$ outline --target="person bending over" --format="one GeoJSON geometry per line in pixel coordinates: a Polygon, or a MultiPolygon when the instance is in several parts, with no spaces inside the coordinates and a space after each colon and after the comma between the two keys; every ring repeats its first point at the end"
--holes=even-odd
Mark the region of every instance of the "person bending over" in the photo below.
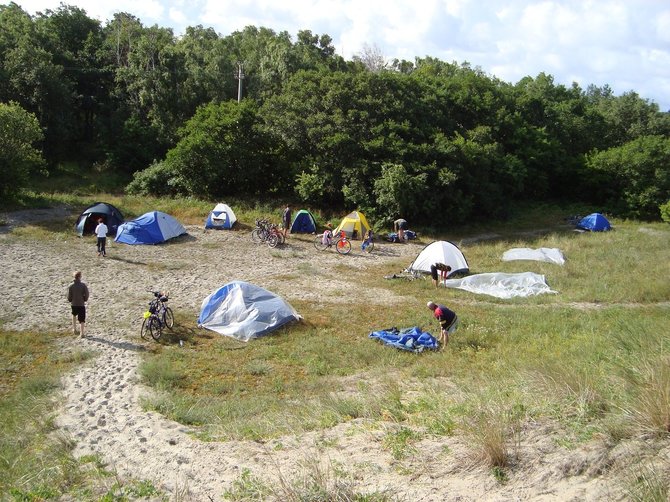
{"type": "Polygon", "coordinates": [[[432,280],[436,289],[438,286],[438,271],[439,273],[439,278],[442,283],[447,277],[450,271],[452,270],[450,266],[443,263],[436,263],[430,266],[432,280]]]}
{"type": "Polygon", "coordinates": [[[429,301],[426,306],[433,312],[433,316],[437,319],[440,325],[441,333],[440,331],[439,341],[444,347],[449,343],[449,335],[456,330],[458,323],[458,318],[455,312],[446,307],[447,306],[437,304],[431,301],[429,301]]]}

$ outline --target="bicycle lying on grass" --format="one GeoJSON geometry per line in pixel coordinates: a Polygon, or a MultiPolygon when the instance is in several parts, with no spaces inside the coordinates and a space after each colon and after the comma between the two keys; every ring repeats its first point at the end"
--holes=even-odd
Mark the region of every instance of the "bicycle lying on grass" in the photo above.
{"type": "Polygon", "coordinates": [[[323,234],[316,237],[314,241],[314,245],[317,250],[322,251],[326,250],[334,245],[337,252],[344,255],[348,254],[351,250],[351,243],[344,231],[341,231],[337,238],[323,234]]]}
{"type": "Polygon", "coordinates": [[[141,329],[141,337],[146,340],[150,337],[156,340],[160,339],[164,326],[171,330],[174,325],[174,316],[171,308],[167,304],[169,297],[169,292],[163,293],[159,291],[154,291],[148,290],[155,296],[149,303],[148,310],[144,312],[144,318],[141,329]]]}

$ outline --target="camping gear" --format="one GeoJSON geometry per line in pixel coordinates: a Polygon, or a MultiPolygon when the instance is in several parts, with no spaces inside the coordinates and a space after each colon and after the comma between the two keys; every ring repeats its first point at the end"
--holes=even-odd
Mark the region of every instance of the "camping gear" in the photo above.
{"type": "Polygon", "coordinates": [[[424,332],[418,327],[407,328],[400,331],[394,327],[386,330],[377,331],[369,333],[369,338],[375,339],[387,345],[403,350],[419,353],[426,349],[433,350],[438,349],[438,342],[429,332],[424,332]]]}
{"type": "Polygon", "coordinates": [[[565,261],[563,254],[558,248],[542,248],[535,249],[525,248],[513,248],[505,251],[502,257],[502,261],[526,260],[541,261],[558,264],[559,265],[564,265],[565,261]]]}
{"type": "Polygon", "coordinates": [[[593,213],[581,219],[576,225],[576,229],[580,230],[593,231],[608,231],[612,229],[610,224],[606,217],[599,213],[593,213]]]}
{"type": "MultiPolygon", "coordinates": [[[[394,233],[389,233],[387,236],[387,240],[393,243],[398,243],[401,241],[397,232],[392,232],[394,233]]],[[[405,230],[404,232],[405,240],[413,240],[417,238],[417,233],[413,231],[409,230],[405,230]]]]}
{"type": "Polygon", "coordinates": [[[488,273],[472,275],[461,279],[447,279],[444,283],[445,287],[461,289],[478,294],[484,294],[504,299],[508,299],[514,297],[524,297],[546,293],[558,293],[549,288],[545,281],[545,276],[530,272],[513,274],[503,273],[488,273]]]}
{"type": "Polygon", "coordinates": [[[138,244],[157,244],[186,233],[186,229],[173,217],[165,213],[158,211],[151,211],[131,221],[124,223],[118,227],[117,234],[114,241],[133,245],[138,244]]]}
{"type": "Polygon", "coordinates": [[[417,272],[430,273],[432,264],[442,263],[451,267],[451,271],[448,273],[447,277],[457,274],[465,274],[469,273],[469,267],[466,258],[458,247],[453,243],[446,241],[434,241],[425,247],[417,256],[407,270],[409,272],[417,272]]]}
{"type": "Polygon", "coordinates": [[[311,234],[316,233],[316,223],[314,218],[310,211],[302,209],[296,213],[296,215],[290,228],[290,231],[292,234],[297,233],[307,233],[311,234]]]}
{"type": "Polygon", "coordinates": [[[75,231],[80,236],[93,234],[98,223],[100,217],[108,228],[108,235],[116,235],[119,226],[123,223],[124,219],[122,213],[112,205],[104,202],[96,202],[81,213],[75,224],[75,231]]]}
{"type": "Polygon", "coordinates": [[[218,289],[203,300],[199,317],[197,322],[199,326],[236,339],[245,342],[264,335],[282,326],[287,323],[301,318],[291,305],[275,294],[259,286],[243,281],[233,281],[218,289]]]}
{"type": "Polygon", "coordinates": [[[334,232],[334,235],[338,235],[340,231],[344,231],[348,238],[358,240],[362,240],[365,235],[371,228],[362,212],[358,211],[353,211],[344,217],[334,232]]]}
{"type": "Polygon", "coordinates": [[[205,229],[231,229],[237,220],[237,219],[232,209],[226,203],[218,203],[206,218],[205,225],[205,229]]]}

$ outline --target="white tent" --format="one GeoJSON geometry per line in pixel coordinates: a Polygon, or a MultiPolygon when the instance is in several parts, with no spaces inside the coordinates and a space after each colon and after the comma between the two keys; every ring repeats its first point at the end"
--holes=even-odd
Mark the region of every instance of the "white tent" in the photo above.
{"type": "Polygon", "coordinates": [[[259,286],[242,281],[233,281],[218,289],[203,300],[197,326],[206,328],[224,335],[232,337],[245,342],[266,334],[287,323],[301,318],[291,305],[275,294],[259,286]]]}
{"type": "Polygon", "coordinates": [[[453,243],[446,241],[435,241],[424,248],[419,254],[408,268],[408,272],[422,272],[429,273],[431,265],[438,263],[443,263],[450,266],[451,270],[448,275],[452,275],[458,273],[469,273],[469,268],[468,263],[460,249],[453,243]]]}
{"type": "Polygon", "coordinates": [[[550,263],[554,263],[560,265],[564,265],[565,261],[563,254],[558,248],[542,248],[535,249],[525,248],[513,248],[508,250],[503,254],[502,259],[504,261],[525,260],[542,261],[550,263]]]}
{"type": "Polygon", "coordinates": [[[523,297],[547,293],[558,293],[549,288],[545,281],[545,276],[530,272],[513,274],[501,273],[488,273],[472,275],[461,279],[447,279],[444,283],[446,287],[460,289],[479,294],[485,294],[499,298],[508,299],[514,297],[523,297]]]}
{"type": "Polygon", "coordinates": [[[233,211],[226,203],[218,203],[209,214],[205,223],[205,228],[212,229],[231,229],[237,220],[233,211]]]}

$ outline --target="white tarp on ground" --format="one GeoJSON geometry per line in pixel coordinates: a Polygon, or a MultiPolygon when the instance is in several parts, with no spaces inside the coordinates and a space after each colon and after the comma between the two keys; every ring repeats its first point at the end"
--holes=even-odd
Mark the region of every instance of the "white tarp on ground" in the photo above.
{"type": "Polygon", "coordinates": [[[444,283],[446,287],[466,290],[474,293],[490,295],[499,298],[508,299],[514,297],[523,297],[547,293],[558,293],[549,288],[543,275],[529,272],[515,274],[503,273],[488,273],[472,275],[461,279],[447,279],[444,283]]]}
{"type": "Polygon", "coordinates": [[[502,261],[525,260],[542,261],[562,265],[566,262],[561,251],[556,248],[542,248],[535,249],[525,248],[513,248],[503,253],[502,261]]]}

